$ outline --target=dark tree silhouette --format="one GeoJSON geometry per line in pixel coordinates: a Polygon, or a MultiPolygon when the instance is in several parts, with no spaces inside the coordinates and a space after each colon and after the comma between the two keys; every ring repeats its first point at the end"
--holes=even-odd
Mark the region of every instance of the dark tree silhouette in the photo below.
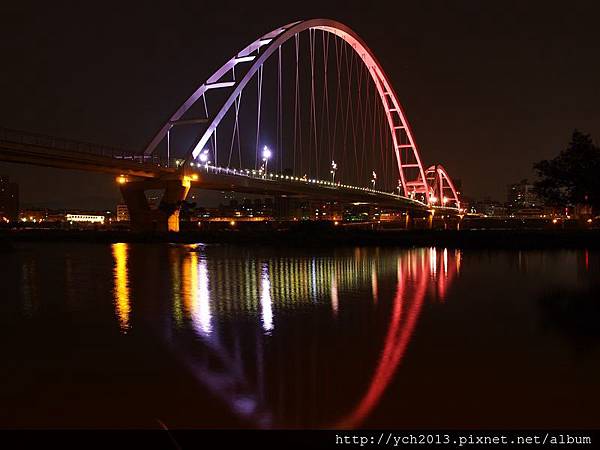
{"type": "Polygon", "coordinates": [[[536,193],[549,205],[558,206],[573,206],[579,204],[591,205],[597,211],[600,207],[600,149],[593,143],[590,135],[574,130],[571,140],[567,148],[561,151],[558,156],[550,160],[542,160],[533,165],[540,179],[535,184],[536,193]]]}

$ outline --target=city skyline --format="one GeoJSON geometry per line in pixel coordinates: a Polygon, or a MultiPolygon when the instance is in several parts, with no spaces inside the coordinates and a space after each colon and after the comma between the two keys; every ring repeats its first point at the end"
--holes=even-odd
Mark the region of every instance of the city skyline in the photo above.
{"type": "MultiPolygon", "coordinates": [[[[85,17],[75,6],[66,14],[58,7],[39,6],[32,11],[25,6],[12,6],[4,17],[10,22],[2,27],[7,65],[0,78],[0,85],[9,86],[0,115],[0,125],[101,143],[141,149],[176,104],[224,58],[253,36],[297,17],[334,17],[346,22],[367,39],[392,79],[423,153],[432,161],[443,160],[454,177],[461,180],[466,196],[502,198],[507,184],[523,178],[532,178],[532,163],[549,158],[565,147],[573,127],[598,135],[592,111],[599,94],[594,84],[599,64],[586,58],[592,48],[579,43],[591,42],[591,28],[581,24],[594,16],[594,5],[582,4],[568,12],[550,7],[539,9],[534,1],[502,11],[493,5],[483,8],[472,2],[454,2],[451,6],[435,2],[404,6],[403,11],[409,18],[396,39],[389,37],[398,19],[382,17],[380,8],[367,9],[354,2],[341,9],[334,3],[291,10],[278,8],[267,18],[242,6],[232,12],[212,11],[221,19],[227,13],[228,27],[202,21],[192,27],[189,21],[195,12],[194,7],[174,6],[167,22],[161,22],[162,14],[151,8],[124,10],[119,19],[111,17],[111,34],[93,24],[89,31],[66,22],[64,17],[85,17]],[[587,62],[586,71],[573,71],[566,68],[581,59],[587,62]],[[15,24],[27,33],[10,33],[15,24]],[[59,66],[67,68],[59,77],[55,68],[59,66]],[[32,55],[25,62],[18,52],[32,55]],[[360,12],[365,19],[357,21],[355,13],[360,12]],[[69,38],[75,30],[79,39],[69,38]],[[189,57],[194,51],[200,58],[189,57]]],[[[121,201],[114,177],[0,163],[0,170],[21,185],[22,205],[44,204],[50,207],[81,207],[88,204],[102,209],[121,201]]],[[[210,193],[205,196],[218,202],[219,194],[210,193]]]]}

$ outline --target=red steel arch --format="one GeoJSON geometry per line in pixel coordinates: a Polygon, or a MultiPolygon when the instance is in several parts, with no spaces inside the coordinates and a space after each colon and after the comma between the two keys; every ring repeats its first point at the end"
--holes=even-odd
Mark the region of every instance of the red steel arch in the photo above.
{"type": "Polygon", "coordinates": [[[230,93],[220,106],[215,114],[211,114],[206,122],[204,130],[191,149],[184,166],[196,158],[211,138],[220,122],[248,83],[268,58],[285,42],[301,32],[310,29],[322,30],[341,38],[350,45],[368,69],[378,91],[387,119],[395,151],[399,174],[405,196],[412,197],[417,193],[423,194],[428,204],[430,193],[427,185],[425,173],[414,137],[399,101],[398,97],[381,65],[363,40],[349,27],[337,21],[326,19],[312,19],[292,23],[276,29],[260,37],[231,58],[188,98],[157,133],[144,151],[145,155],[152,154],[160,143],[167,135],[172,126],[178,123],[191,106],[213,89],[231,89],[230,93]],[[224,79],[237,65],[247,63],[251,65],[242,77],[236,80],[224,79]],[[407,179],[407,169],[418,172],[414,179],[407,179]]]}
{"type": "Polygon", "coordinates": [[[434,206],[453,207],[460,210],[460,202],[457,191],[451,179],[443,165],[439,165],[431,166],[425,170],[426,179],[429,190],[429,203],[434,206]]]}

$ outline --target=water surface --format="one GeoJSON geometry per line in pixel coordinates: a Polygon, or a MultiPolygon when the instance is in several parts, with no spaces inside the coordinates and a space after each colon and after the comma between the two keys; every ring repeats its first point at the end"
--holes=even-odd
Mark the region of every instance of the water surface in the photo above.
{"type": "Polygon", "coordinates": [[[43,243],[20,243],[13,252],[0,254],[0,347],[3,357],[0,388],[0,427],[118,427],[171,428],[286,427],[405,428],[454,427],[533,428],[599,427],[600,324],[600,254],[590,251],[482,251],[435,248],[400,249],[364,247],[315,250],[208,245],[43,243]]]}

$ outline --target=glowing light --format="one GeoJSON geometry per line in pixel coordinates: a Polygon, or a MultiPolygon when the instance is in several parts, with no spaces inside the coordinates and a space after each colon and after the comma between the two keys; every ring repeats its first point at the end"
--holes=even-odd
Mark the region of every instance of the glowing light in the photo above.
{"type": "Polygon", "coordinates": [[[230,226],[235,226],[236,222],[233,220],[232,220],[229,222],[230,226]]]}
{"type": "Polygon", "coordinates": [[[437,197],[433,196],[430,196],[430,202],[432,203],[436,203],[438,201],[437,197]]]}
{"type": "Polygon", "coordinates": [[[592,223],[592,219],[590,217],[588,220],[587,218],[587,223],[592,223]]]}
{"type": "Polygon", "coordinates": [[[265,161],[271,158],[272,154],[271,150],[265,145],[262,153],[263,161],[265,161]]]}
{"type": "Polygon", "coordinates": [[[120,175],[120,176],[116,178],[117,183],[119,184],[123,184],[127,183],[127,179],[124,175],[120,175]]]}
{"type": "Polygon", "coordinates": [[[271,288],[268,269],[268,266],[265,264],[262,271],[261,280],[261,294],[260,298],[261,306],[262,324],[263,328],[267,333],[271,331],[274,327],[273,322],[272,301],[271,296],[271,288]]]}
{"type": "Polygon", "coordinates": [[[199,160],[203,163],[207,163],[208,161],[208,149],[207,151],[206,149],[202,151],[199,157],[199,160]]]}
{"type": "Polygon", "coordinates": [[[197,181],[199,178],[197,174],[193,174],[192,173],[191,178],[193,181],[197,181]]]}
{"type": "Polygon", "coordinates": [[[128,256],[128,244],[124,243],[116,243],[112,245],[112,251],[114,262],[114,268],[113,272],[114,280],[114,287],[113,291],[114,295],[116,313],[118,318],[120,328],[122,333],[126,334],[130,327],[129,319],[131,310],[129,293],[128,274],[127,262],[128,256]]]}
{"type": "Polygon", "coordinates": [[[552,223],[555,224],[559,221],[555,218],[555,219],[552,220],[552,223]]]}

